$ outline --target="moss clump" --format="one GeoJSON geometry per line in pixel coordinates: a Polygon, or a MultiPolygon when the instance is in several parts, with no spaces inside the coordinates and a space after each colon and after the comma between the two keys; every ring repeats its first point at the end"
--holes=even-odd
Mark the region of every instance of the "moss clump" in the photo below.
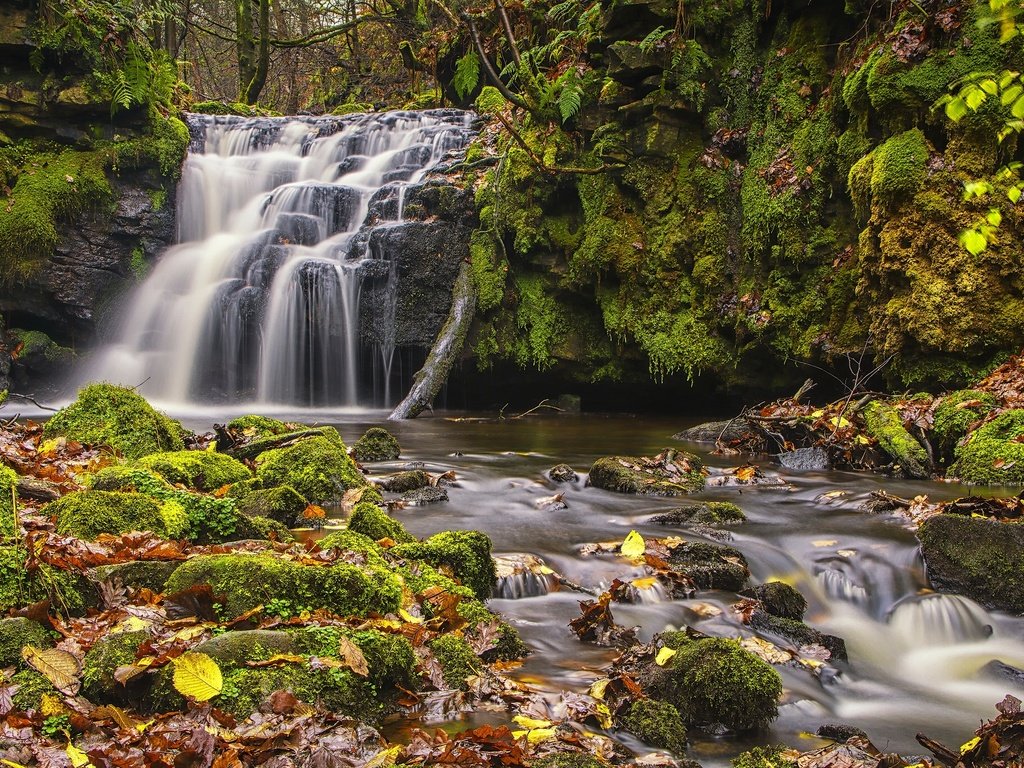
{"type": "Polygon", "coordinates": [[[141,466],[155,472],[172,484],[178,484],[201,491],[213,491],[225,486],[248,479],[252,476],[249,470],[240,462],[225,454],[209,451],[175,451],[148,455],[138,461],[141,466]]]}
{"type": "Polygon", "coordinates": [[[998,405],[996,399],[989,393],[978,390],[967,389],[953,392],[943,396],[935,407],[933,413],[933,422],[930,435],[939,452],[947,459],[952,456],[958,443],[967,433],[969,427],[998,405]]]}
{"type": "Polygon", "coordinates": [[[174,492],[172,486],[159,475],[150,470],[141,468],[136,465],[124,464],[106,467],[88,478],[88,484],[91,489],[101,491],[139,492],[157,498],[163,498],[162,494],[174,492]]]}
{"type": "Polygon", "coordinates": [[[273,488],[253,490],[247,493],[238,500],[237,504],[238,510],[241,514],[251,517],[262,517],[271,519],[287,526],[295,524],[307,506],[306,500],[293,488],[289,484],[273,488]]]}
{"type": "Polygon", "coordinates": [[[14,666],[21,661],[21,649],[29,645],[39,648],[44,648],[53,645],[50,634],[43,626],[32,620],[21,617],[0,619],[0,667],[14,666]]]}
{"type": "Polygon", "coordinates": [[[429,474],[422,470],[409,470],[382,478],[377,483],[378,487],[382,490],[395,493],[401,493],[429,486],[430,482],[429,474]]]}
{"type": "MultiPolygon", "coordinates": [[[[335,442],[325,436],[317,435],[302,440],[291,446],[265,451],[256,458],[256,476],[264,488],[290,485],[309,502],[318,504],[339,500],[347,489],[367,486],[367,482],[346,452],[340,438],[335,442]]],[[[371,494],[364,494],[364,498],[377,494],[374,488],[371,494]]]]}
{"type": "Polygon", "coordinates": [[[125,687],[115,679],[114,674],[118,667],[132,664],[136,661],[140,645],[150,637],[147,630],[128,632],[121,632],[108,635],[98,640],[86,655],[83,661],[83,693],[95,702],[123,701],[125,687]]]}
{"type": "Polygon", "coordinates": [[[81,390],[75,402],[57,412],[44,426],[44,435],[48,438],[63,436],[85,444],[108,446],[128,458],[134,459],[162,451],[175,451],[184,449],[182,437],[186,432],[179,423],[155,411],[144,398],[129,389],[109,384],[92,384],[81,390]]]}
{"type": "Polygon", "coordinates": [[[922,132],[918,129],[912,129],[889,139],[874,151],[870,186],[872,198],[888,208],[909,197],[919,190],[924,181],[929,152],[928,144],[922,132]]]}
{"type": "Polygon", "coordinates": [[[744,731],[765,726],[777,717],[777,701],[782,692],[781,678],[772,667],[740,646],[736,641],[718,638],[707,638],[682,646],[672,658],[668,684],[663,692],[666,700],[673,704],[687,723],[721,723],[736,731],[744,731]]]}
{"type": "Polygon", "coordinates": [[[276,419],[260,415],[245,415],[228,421],[227,427],[232,430],[263,437],[283,434],[289,431],[288,425],[276,419]]]}
{"type": "Polygon", "coordinates": [[[679,713],[674,706],[663,700],[644,698],[633,703],[621,720],[622,726],[642,741],[652,746],[666,749],[678,755],[684,754],[686,747],[686,728],[679,713]]]}
{"type": "Polygon", "coordinates": [[[146,588],[151,590],[155,593],[161,593],[165,591],[166,581],[182,561],[142,560],[144,561],[131,561],[94,567],[88,571],[88,577],[95,583],[117,580],[127,588],[146,588]]]}
{"type": "Polygon", "coordinates": [[[749,575],[745,559],[740,551],[730,547],[710,544],[703,542],[682,542],[669,549],[668,562],[676,569],[685,574],[701,589],[722,589],[732,591],[739,591],[743,588],[749,575]]]}
{"type": "Polygon", "coordinates": [[[353,454],[357,460],[370,462],[394,460],[400,457],[400,447],[397,439],[385,429],[380,427],[371,427],[353,444],[353,454]]]}
{"type": "Polygon", "coordinates": [[[430,641],[428,645],[434,653],[441,666],[445,683],[453,689],[466,689],[466,679],[477,673],[480,667],[480,661],[464,638],[453,634],[447,634],[430,641]]]}
{"type": "Polygon", "coordinates": [[[459,581],[471,590],[477,599],[484,600],[489,598],[497,579],[495,563],[491,557],[491,540],[484,534],[477,531],[446,531],[433,535],[424,541],[400,544],[391,550],[398,557],[424,561],[434,567],[450,570],[459,581]]]}
{"type": "Polygon", "coordinates": [[[974,431],[955,451],[956,459],[949,469],[949,474],[967,483],[982,484],[1024,485],[1024,443],[1018,441],[1024,436],[1024,410],[1009,410],[974,431]]]}
{"type": "Polygon", "coordinates": [[[0,539],[14,537],[16,533],[14,512],[12,496],[12,489],[16,487],[18,480],[18,474],[4,465],[0,464],[0,539]]]}
{"type": "Polygon", "coordinates": [[[546,756],[535,761],[531,764],[536,768],[607,768],[606,764],[591,755],[584,753],[559,753],[546,756]]]}
{"type": "Polygon", "coordinates": [[[910,477],[921,478],[929,478],[931,471],[931,460],[923,446],[906,430],[898,412],[888,404],[875,400],[870,402],[861,409],[865,424],[866,432],[877,440],[882,448],[899,466],[903,473],[910,477]]]}
{"type": "Polygon", "coordinates": [[[778,581],[769,581],[754,588],[752,592],[755,598],[760,601],[769,614],[786,619],[801,620],[807,608],[807,601],[799,591],[788,584],[778,581]]]}
{"type": "Polygon", "coordinates": [[[267,554],[233,554],[201,556],[190,559],[177,569],[167,582],[167,591],[179,591],[198,584],[210,584],[215,595],[223,596],[223,612],[230,618],[275,600],[280,613],[296,615],[305,610],[326,609],[343,616],[363,616],[396,612],[400,606],[401,588],[393,574],[371,567],[358,567],[340,562],[329,567],[305,566],[267,554]]]}
{"type": "Polygon", "coordinates": [[[78,611],[84,607],[84,601],[77,579],[71,573],[43,564],[30,575],[25,567],[26,552],[23,548],[10,545],[0,546],[0,612],[32,603],[46,598],[50,599],[55,608],[66,613],[78,611]]]}
{"type": "Polygon", "coordinates": [[[335,549],[362,556],[367,564],[378,567],[387,567],[387,562],[383,555],[383,550],[374,539],[350,529],[333,532],[317,542],[320,548],[325,551],[335,549]]]}
{"type": "Polygon", "coordinates": [[[797,763],[783,757],[783,747],[756,747],[740,755],[731,761],[734,768],[797,768],[797,763]]]}
{"type": "Polygon", "coordinates": [[[374,504],[361,501],[354,509],[348,524],[349,530],[362,534],[375,541],[389,539],[397,543],[406,543],[416,541],[415,537],[408,533],[400,522],[392,518],[382,509],[374,504]]]}
{"type": "Polygon", "coordinates": [[[650,518],[649,522],[668,525],[692,525],[696,524],[711,525],[728,525],[742,522],[746,520],[746,516],[738,506],[731,502],[725,502],[709,501],[690,504],[661,513],[650,518]]]}
{"type": "Polygon", "coordinates": [[[415,671],[416,659],[410,642],[403,636],[374,630],[356,631],[345,630],[335,627],[311,627],[297,631],[294,636],[296,653],[336,658],[341,655],[339,649],[339,637],[344,637],[356,644],[364,654],[369,670],[368,680],[383,696],[397,684],[407,688],[415,685],[415,671]]]}
{"type": "Polygon", "coordinates": [[[9,334],[15,344],[21,346],[17,359],[19,364],[31,370],[45,371],[54,366],[69,364],[75,357],[74,350],[56,343],[44,332],[32,330],[10,329],[9,334]]]}
{"type": "Polygon", "coordinates": [[[750,626],[755,630],[782,638],[796,647],[808,645],[819,645],[827,649],[834,660],[844,661],[848,659],[845,641],[841,638],[823,633],[809,626],[802,621],[779,617],[762,610],[754,610],[750,620],[750,626]]]}
{"type": "Polygon", "coordinates": [[[598,459],[591,467],[588,479],[588,485],[612,491],[645,495],[668,496],[682,495],[698,491],[704,487],[704,476],[701,471],[703,465],[695,455],[676,451],[674,462],[677,467],[684,463],[689,465],[689,471],[673,472],[645,458],[613,456],[598,459]]]}
{"type": "Polygon", "coordinates": [[[132,531],[151,531],[161,536],[166,534],[166,525],[159,505],[149,497],[136,493],[90,490],[71,493],[45,506],[45,512],[56,517],[58,532],[93,541],[102,533],[117,534],[132,531]]]}
{"type": "Polygon", "coordinates": [[[11,684],[17,688],[12,698],[14,709],[23,711],[38,710],[43,696],[47,695],[60,698],[60,695],[45,676],[31,669],[24,669],[17,672],[11,679],[11,684]]]}
{"type": "Polygon", "coordinates": [[[936,588],[966,595],[987,607],[1024,614],[1024,570],[1020,567],[1024,554],[1024,525],[948,514],[941,514],[926,520],[919,529],[918,534],[929,579],[936,588]]]}

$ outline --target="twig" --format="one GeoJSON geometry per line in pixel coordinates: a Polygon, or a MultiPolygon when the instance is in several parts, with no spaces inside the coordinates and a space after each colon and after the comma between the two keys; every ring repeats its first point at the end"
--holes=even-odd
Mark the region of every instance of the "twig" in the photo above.
{"type": "Polygon", "coordinates": [[[38,407],[38,408],[52,412],[57,412],[59,409],[43,405],[36,400],[33,395],[29,395],[11,392],[9,393],[9,397],[28,401],[38,407]]]}
{"type": "Polygon", "coordinates": [[[564,409],[558,407],[550,404],[546,398],[532,408],[519,414],[509,417],[512,419],[518,419],[526,416],[542,408],[546,408],[560,412],[564,412],[564,409]]]}
{"type": "Polygon", "coordinates": [[[147,382],[153,377],[149,376],[137,385],[131,388],[132,392],[137,390],[147,383],[147,382]]]}

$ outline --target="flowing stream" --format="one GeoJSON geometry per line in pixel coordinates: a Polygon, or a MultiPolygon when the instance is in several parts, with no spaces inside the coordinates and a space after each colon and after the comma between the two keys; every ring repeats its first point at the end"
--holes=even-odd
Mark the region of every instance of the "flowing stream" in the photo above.
{"type": "Polygon", "coordinates": [[[177,202],[178,244],[167,251],[131,297],[115,337],[82,374],[82,381],[105,380],[132,386],[144,382],[141,393],[169,407],[215,401],[302,406],[388,405],[399,394],[388,391],[393,345],[368,350],[360,338],[360,287],[365,274],[388,274],[391,255],[370,247],[372,230],[401,222],[406,189],[443,161],[454,159],[472,137],[472,115],[454,109],[314,118],[251,118],[190,116],[193,143],[183,169],[177,202]]]}
{"type": "MultiPolygon", "coordinates": [[[[795,472],[782,470],[765,457],[758,463],[788,480],[789,489],[707,490],[695,498],[732,500],[744,510],[749,521],[731,528],[731,542],[748,559],[755,583],[775,578],[787,580],[804,594],[810,605],[805,620],[814,627],[846,639],[850,659],[819,679],[804,670],[779,666],[786,689],[778,721],[755,741],[703,738],[693,733],[690,756],[707,766],[728,765],[729,758],[756,743],[787,743],[806,750],[819,743],[802,735],[825,723],[842,722],[862,728],[880,749],[922,754],[913,736],[919,731],[957,748],[981,722],[996,715],[994,706],[1008,692],[1024,698],[1023,685],[997,676],[991,662],[1024,669],[1024,619],[987,611],[964,597],[929,592],[913,534],[900,519],[861,512],[856,508],[877,488],[902,496],[926,494],[936,499],[966,495],[967,489],[951,484],[905,481],[847,472],[795,472]]],[[[503,421],[455,421],[437,416],[389,425],[404,449],[401,460],[371,467],[376,474],[395,470],[410,462],[422,462],[430,473],[455,469],[459,485],[448,490],[450,501],[394,512],[410,531],[422,537],[444,529],[480,529],[492,536],[496,553],[531,552],[568,579],[586,586],[607,586],[614,578],[640,575],[619,557],[581,557],[577,548],[586,542],[621,541],[632,528],[650,537],[676,536],[704,540],[685,528],[645,523],[652,514],[678,505],[679,500],[631,496],[585,487],[585,472],[599,455],[652,455],[669,445],[696,450],[712,466],[730,466],[730,459],[711,455],[696,446],[675,444],[668,436],[689,424],[663,419],[586,415],[503,421]],[[566,461],[581,474],[578,483],[557,486],[546,479],[547,468],[566,461]],[[542,512],[533,503],[557,491],[564,492],[567,510],[542,512]]],[[[534,579],[512,585],[531,596],[492,600],[490,605],[514,623],[534,652],[516,674],[544,691],[586,690],[616,651],[579,642],[566,626],[587,596],[568,591],[545,592],[546,580],[534,579]]],[[[752,635],[731,610],[735,594],[705,591],[688,600],[660,600],[653,592],[645,602],[612,606],[618,624],[639,626],[642,640],[667,627],[690,625],[707,634],[735,637],[752,635]]],[[[353,442],[369,422],[338,424],[346,441],[353,442]]],[[[505,714],[482,713],[458,727],[480,721],[507,722],[505,714]]],[[[631,747],[644,747],[620,734],[631,747]]]]}

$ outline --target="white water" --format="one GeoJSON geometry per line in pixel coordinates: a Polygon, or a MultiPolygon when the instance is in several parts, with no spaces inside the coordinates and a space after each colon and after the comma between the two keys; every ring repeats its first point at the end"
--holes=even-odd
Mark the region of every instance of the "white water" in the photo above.
{"type": "Polygon", "coordinates": [[[178,244],[167,251],[131,298],[113,342],[98,354],[81,378],[141,386],[141,393],[168,407],[222,401],[291,406],[355,406],[366,402],[386,405],[391,396],[388,377],[376,382],[360,369],[379,361],[389,374],[393,349],[364,350],[359,337],[360,266],[366,259],[369,230],[401,220],[407,187],[420,181],[429,170],[465,147],[471,135],[469,114],[450,111],[315,118],[251,119],[193,116],[192,128],[199,136],[185,162],[178,194],[178,244]]]}

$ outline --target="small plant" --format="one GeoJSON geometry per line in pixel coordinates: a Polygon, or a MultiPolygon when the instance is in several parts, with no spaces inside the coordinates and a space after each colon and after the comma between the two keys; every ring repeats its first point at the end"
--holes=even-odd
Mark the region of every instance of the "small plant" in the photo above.
{"type": "Polygon", "coordinates": [[[69,716],[65,714],[48,716],[43,722],[41,730],[48,737],[52,739],[57,739],[61,737],[65,739],[70,738],[70,729],[71,725],[69,716]]]}

